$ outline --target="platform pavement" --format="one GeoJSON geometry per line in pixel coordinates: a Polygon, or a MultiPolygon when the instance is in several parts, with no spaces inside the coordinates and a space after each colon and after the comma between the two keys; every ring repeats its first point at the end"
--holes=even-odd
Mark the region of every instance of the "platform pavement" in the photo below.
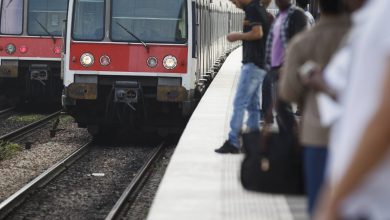
{"type": "Polygon", "coordinates": [[[223,155],[215,153],[214,149],[220,147],[226,138],[229,130],[229,121],[232,109],[232,103],[240,72],[242,48],[238,48],[230,54],[199,104],[191,118],[180,140],[160,185],[148,216],[148,220],[236,220],[274,220],[307,219],[305,213],[305,197],[288,197],[281,195],[274,195],[250,192],[243,189],[239,181],[239,170],[243,155],[223,155]]]}

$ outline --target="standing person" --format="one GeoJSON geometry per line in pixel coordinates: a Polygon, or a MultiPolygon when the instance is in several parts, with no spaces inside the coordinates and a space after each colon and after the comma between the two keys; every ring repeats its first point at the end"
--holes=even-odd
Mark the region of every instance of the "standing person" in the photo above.
{"type": "Polygon", "coordinates": [[[286,53],[286,61],[280,77],[279,94],[282,99],[289,102],[299,103],[303,100],[302,111],[302,119],[300,125],[300,141],[304,148],[304,163],[305,185],[308,196],[308,211],[311,216],[316,203],[318,193],[323,182],[324,171],[326,162],[328,141],[328,128],[322,126],[320,122],[318,108],[316,98],[317,92],[313,89],[305,87],[304,83],[301,79],[299,71],[300,67],[308,61],[312,61],[316,63],[320,69],[326,66],[350,27],[350,21],[349,16],[345,15],[341,6],[341,0],[320,0],[319,5],[322,15],[319,21],[313,28],[306,32],[299,34],[291,41],[286,53]]]}
{"type": "Polygon", "coordinates": [[[303,10],[292,5],[290,0],[275,0],[275,2],[280,11],[271,27],[267,38],[266,47],[266,67],[268,72],[263,82],[262,89],[262,112],[265,117],[266,115],[265,121],[272,124],[273,120],[272,111],[271,107],[273,102],[273,84],[277,81],[280,70],[284,62],[285,50],[289,41],[298,33],[307,28],[307,21],[306,16],[303,10]]]}
{"type": "Polygon", "coordinates": [[[234,0],[236,7],[243,9],[245,13],[243,32],[232,32],[227,35],[227,40],[230,42],[241,40],[243,41],[243,64],[239,81],[237,86],[237,90],[233,105],[233,114],[230,123],[231,130],[229,134],[229,138],[222,146],[214,151],[218,153],[239,153],[240,146],[239,139],[239,135],[243,124],[244,112],[246,109],[248,112],[248,116],[247,125],[250,130],[259,130],[260,111],[260,87],[266,72],[264,69],[265,45],[265,41],[263,36],[267,36],[269,28],[269,23],[267,17],[266,10],[260,5],[258,0],[234,0]]]}
{"type": "MultiPolygon", "coordinates": [[[[308,9],[307,7],[309,3],[309,0],[296,0],[296,5],[304,10],[307,20],[307,24],[309,29],[315,25],[315,20],[313,16],[307,9],[308,9]]],[[[303,103],[297,103],[297,109],[295,115],[300,116],[302,116],[302,108],[301,104],[303,103]]]]}
{"type": "Polygon", "coordinates": [[[305,14],[307,18],[308,23],[308,27],[312,27],[315,23],[315,20],[313,16],[307,9],[308,3],[309,5],[309,0],[296,0],[296,5],[301,8],[305,11],[305,14]]]}
{"type": "Polygon", "coordinates": [[[329,188],[325,192],[317,211],[316,219],[320,220],[335,219],[366,219],[375,220],[390,219],[390,189],[388,185],[390,178],[390,129],[389,125],[390,115],[390,103],[388,99],[390,92],[390,31],[382,27],[386,25],[386,18],[390,9],[390,1],[370,0],[365,3],[364,7],[353,15],[353,30],[348,39],[351,46],[352,55],[350,59],[350,72],[348,76],[348,86],[343,90],[343,94],[339,94],[337,100],[341,108],[340,115],[332,128],[330,140],[330,152],[328,166],[328,173],[329,188]],[[371,73],[367,79],[367,72],[371,73]]]}
{"type": "MultiPolygon", "coordinates": [[[[261,0],[260,2],[265,9],[267,9],[269,6],[271,2],[271,0],[261,0]]],[[[272,24],[275,18],[275,16],[271,13],[268,11],[267,12],[268,20],[270,24],[272,24]]]]}

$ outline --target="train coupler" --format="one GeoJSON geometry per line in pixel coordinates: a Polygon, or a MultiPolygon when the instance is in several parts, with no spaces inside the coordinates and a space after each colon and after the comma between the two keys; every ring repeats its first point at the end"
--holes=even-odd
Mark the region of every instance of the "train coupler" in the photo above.
{"type": "Polygon", "coordinates": [[[136,111],[136,109],[133,105],[139,102],[141,97],[142,97],[142,91],[141,87],[139,83],[135,81],[116,81],[114,84],[114,89],[115,93],[114,99],[114,103],[124,103],[128,105],[132,110],[136,111]]]}
{"type": "Polygon", "coordinates": [[[33,80],[39,81],[43,86],[46,86],[45,80],[46,82],[49,78],[50,69],[48,65],[44,64],[32,64],[30,67],[30,79],[33,80]]]}

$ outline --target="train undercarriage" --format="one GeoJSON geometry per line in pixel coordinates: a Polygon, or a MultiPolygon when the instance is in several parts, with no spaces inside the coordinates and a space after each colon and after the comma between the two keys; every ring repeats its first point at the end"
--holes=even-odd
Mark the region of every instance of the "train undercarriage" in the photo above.
{"type": "Polygon", "coordinates": [[[80,127],[87,127],[89,132],[94,135],[103,133],[112,132],[114,128],[121,129],[150,131],[162,128],[166,130],[173,129],[178,126],[184,126],[196,103],[193,94],[189,94],[181,85],[180,78],[171,79],[170,82],[177,81],[177,85],[162,85],[163,80],[157,78],[143,77],[101,77],[93,76],[83,81],[77,80],[69,86],[65,88],[62,101],[68,113],[73,116],[80,127]]]}
{"type": "Polygon", "coordinates": [[[44,103],[61,104],[61,99],[60,99],[63,87],[60,71],[60,62],[56,61],[44,61],[40,62],[36,61],[31,61],[3,60],[0,69],[0,93],[9,105],[14,105],[26,103],[31,103],[38,104],[44,103]]]}

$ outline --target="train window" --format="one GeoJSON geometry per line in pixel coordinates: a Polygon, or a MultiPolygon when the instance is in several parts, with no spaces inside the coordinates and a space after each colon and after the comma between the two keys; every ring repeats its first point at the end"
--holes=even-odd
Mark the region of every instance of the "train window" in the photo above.
{"type": "Polygon", "coordinates": [[[76,0],[75,2],[73,18],[73,24],[72,35],[73,39],[86,41],[91,40],[97,41],[103,40],[104,36],[104,24],[105,4],[105,0],[76,0]]]}
{"type": "Polygon", "coordinates": [[[1,15],[0,32],[3,34],[22,34],[23,30],[23,0],[2,0],[1,3],[1,15]]]}
{"type": "Polygon", "coordinates": [[[52,35],[53,36],[60,36],[62,31],[63,24],[63,20],[66,19],[67,11],[68,0],[30,0],[28,4],[28,28],[27,30],[30,35],[48,36],[52,35]]]}
{"type": "Polygon", "coordinates": [[[112,41],[133,42],[140,42],[134,36],[145,42],[160,43],[178,43],[182,44],[187,42],[187,7],[186,0],[116,0],[112,0],[111,37],[112,41]]]}

